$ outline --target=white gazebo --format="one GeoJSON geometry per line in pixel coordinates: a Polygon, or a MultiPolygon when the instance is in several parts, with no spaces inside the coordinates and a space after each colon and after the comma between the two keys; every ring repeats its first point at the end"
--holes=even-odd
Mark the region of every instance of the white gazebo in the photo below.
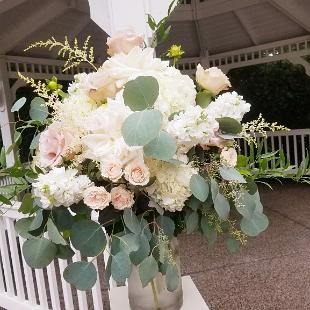
{"type": "MultiPolygon", "coordinates": [[[[86,65],[62,73],[64,62],[58,58],[57,53],[41,49],[33,49],[27,53],[23,52],[24,48],[34,41],[43,40],[53,36],[61,41],[66,34],[71,42],[76,36],[82,43],[88,35],[92,36],[91,42],[95,49],[96,62],[100,63],[107,58],[105,42],[108,34],[113,34],[119,27],[133,24],[139,32],[143,32],[147,42],[153,33],[144,25],[145,14],[151,13],[157,20],[165,15],[170,0],[4,0],[0,0],[0,120],[3,143],[6,148],[12,143],[14,115],[10,111],[16,96],[17,89],[25,85],[18,78],[18,71],[35,79],[48,79],[55,75],[61,80],[71,81],[75,73],[92,71],[90,67],[86,65]]],[[[219,66],[227,73],[230,69],[287,59],[293,63],[303,65],[307,74],[310,75],[310,65],[303,57],[310,54],[310,0],[183,0],[170,17],[169,22],[172,26],[171,38],[157,49],[159,55],[173,43],[181,44],[186,53],[184,58],[179,61],[178,66],[184,73],[193,76],[198,63],[208,66],[219,66]]],[[[30,269],[20,255],[21,238],[16,236],[14,229],[14,221],[21,216],[18,212],[11,208],[0,221],[0,306],[10,309],[48,309],[51,304],[53,309],[93,309],[97,310],[106,309],[102,303],[102,293],[99,281],[90,293],[93,298],[92,308],[89,308],[87,295],[83,292],[74,293],[66,282],[56,280],[67,264],[64,260],[59,260],[47,267],[46,271],[30,269]]],[[[309,129],[282,134],[270,134],[272,148],[285,142],[287,150],[293,145],[292,164],[297,163],[299,152],[304,158],[310,139],[309,129]]],[[[8,163],[13,164],[13,155],[9,154],[8,163]]],[[[80,260],[77,254],[72,260],[80,260]]]]}

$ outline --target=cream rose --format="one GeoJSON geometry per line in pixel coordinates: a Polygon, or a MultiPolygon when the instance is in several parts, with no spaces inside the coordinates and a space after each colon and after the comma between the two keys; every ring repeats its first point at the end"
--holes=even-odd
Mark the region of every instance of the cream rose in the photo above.
{"type": "Polygon", "coordinates": [[[55,122],[48,127],[45,131],[41,133],[39,141],[39,162],[42,167],[51,167],[56,166],[62,162],[62,156],[66,156],[66,152],[70,153],[69,147],[73,140],[73,135],[67,130],[63,128],[61,123],[55,122]]]}
{"type": "Polygon", "coordinates": [[[107,53],[111,56],[120,53],[128,54],[134,47],[138,46],[142,47],[143,45],[144,40],[142,36],[135,33],[133,29],[129,28],[122,31],[116,33],[113,37],[109,37],[107,40],[108,49],[107,53]]]}
{"type": "Polygon", "coordinates": [[[116,161],[115,162],[111,161],[113,162],[102,162],[100,165],[100,169],[102,176],[109,179],[114,182],[118,181],[122,176],[123,174],[122,164],[121,163],[116,161]]]}
{"type": "Polygon", "coordinates": [[[142,162],[143,163],[138,162],[135,162],[128,164],[125,169],[125,178],[133,185],[137,185],[144,186],[148,184],[150,179],[150,172],[148,167],[142,162]]]}
{"type": "Polygon", "coordinates": [[[111,201],[111,195],[109,192],[108,193],[104,187],[100,187],[92,186],[85,190],[83,197],[84,199],[84,203],[91,208],[97,210],[102,210],[106,207],[108,206],[111,201]]]}
{"type": "Polygon", "coordinates": [[[224,147],[220,155],[220,158],[223,164],[229,167],[235,167],[237,163],[237,153],[235,149],[234,148],[230,148],[224,147]]]}
{"type": "Polygon", "coordinates": [[[101,72],[99,69],[99,71],[88,74],[85,83],[86,83],[86,87],[90,89],[89,92],[89,97],[93,99],[94,101],[99,102],[105,101],[108,98],[114,99],[116,94],[119,90],[116,85],[115,80],[111,78],[112,77],[105,72],[101,70],[101,72]]]}
{"type": "Polygon", "coordinates": [[[122,210],[127,209],[125,208],[130,208],[133,206],[134,202],[134,193],[128,190],[123,186],[117,186],[119,187],[114,187],[111,191],[111,195],[112,205],[113,205],[115,209],[122,210]]]}
{"type": "Polygon", "coordinates": [[[216,67],[212,67],[208,69],[204,70],[202,66],[198,63],[196,74],[196,80],[199,85],[203,88],[209,91],[215,96],[222,91],[225,90],[229,89],[231,86],[230,82],[228,78],[220,69],[216,67]]]}
{"type": "Polygon", "coordinates": [[[229,141],[220,137],[213,137],[211,138],[210,138],[207,144],[201,144],[201,146],[204,150],[208,150],[213,146],[220,148],[224,148],[229,142],[229,141]]]}

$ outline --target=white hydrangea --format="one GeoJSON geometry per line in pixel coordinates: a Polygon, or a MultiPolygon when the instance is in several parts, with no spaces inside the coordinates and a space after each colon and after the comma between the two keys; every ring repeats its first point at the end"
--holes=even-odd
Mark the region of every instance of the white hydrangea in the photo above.
{"type": "Polygon", "coordinates": [[[86,93],[82,92],[76,92],[65,99],[64,99],[63,103],[58,106],[55,113],[54,119],[63,123],[65,127],[67,127],[70,131],[74,132],[78,135],[82,135],[85,130],[85,121],[88,116],[93,110],[97,108],[96,104],[86,93]]]}
{"type": "Polygon", "coordinates": [[[40,174],[37,179],[35,183],[33,183],[33,191],[34,195],[40,199],[43,208],[47,208],[63,206],[68,207],[82,200],[84,191],[93,184],[86,175],[77,176],[78,171],[75,169],[66,169],[63,167],[60,168],[54,168],[46,174],[40,174]]]}
{"type": "Polygon", "coordinates": [[[185,201],[191,196],[190,185],[190,180],[192,175],[197,173],[197,169],[194,168],[189,165],[184,165],[178,166],[168,163],[158,161],[154,160],[148,160],[147,163],[150,169],[151,173],[151,177],[155,176],[157,180],[149,187],[145,189],[151,199],[156,203],[166,210],[173,212],[177,211],[181,211],[184,207],[185,201]]]}
{"type": "Polygon", "coordinates": [[[213,118],[208,117],[204,109],[197,105],[198,106],[190,106],[184,111],[174,116],[173,120],[169,122],[166,129],[168,133],[169,133],[176,138],[178,147],[177,154],[177,158],[182,161],[187,159],[185,155],[192,147],[198,144],[206,144],[209,142],[210,138],[214,137],[214,132],[218,130],[219,125],[217,121],[213,118]]]}
{"type": "Polygon", "coordinates": [[[239,95],[235,92],[227,92],[217,97],[214,101],[210,103],[206,110],[209,115],[215,119],[223,117],[228,117],[233,118],[239,121],[241,121],[245,113],[249,112],[251,105],[244,100],[242,96],[239,95]]]}
{"type": "Polygon", "coordinates": [[[154,105],[155,109],[157,109],[162,112],[165,117],[165,121],[167,122],[169,116],[174,113],[179,111],[186,110],[187,108],[195,105],[196,91],[194,83],[190,77],[186,75],[183,75],[180,71],[173,67],[169,67],[164,71],[153,75],[157,80],[159,84],[159,96],[157,100],[154,105]]]}
{"type": "Polygon", "coordinates": [[[113,161],[117,160],[123,164],[125,164],[132,159],[137,158],[143,158],[143,154],[142,147],[129,147],[124,141],[121,130],[124,121],[132,112],[128,107],[124,105],[122,93],[121,91],[117,95],[115,100],[109,98],[106,105],[102,106],[91,112],[84,122],[84,126],[87,133],[82,139],[83,146],[85,151],[85,157],[94,160],[101,162],[113,161]]]}

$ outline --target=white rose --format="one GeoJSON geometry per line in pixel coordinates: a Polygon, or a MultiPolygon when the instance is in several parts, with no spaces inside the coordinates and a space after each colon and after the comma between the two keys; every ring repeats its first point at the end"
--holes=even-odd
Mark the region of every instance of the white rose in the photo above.
{"type": "Polygon", "coordinates": [[[134,202],[134,193],[128,190],[123,186],[117,186],[119,187],[114,187],[111,191],[111,197],[112,203],[115,209],[122,210],[127,209],[125,208],[130,208],[133,206],[134,202]]]}
{"type": "Polygon", "coordinates": [[[99,187],[94,186],[87,188],[84,193],[84,203],[91,208],[97,210],[97,209],[102,210],[106,207],[108,206],[111,201],[111,195],[109,192],[108,193],[104,187],[99,187]]]}
{"type": "Polygon", "coordinates": [[[148,184],[149,182],[150,176],[150,172],[148,167],[143,163],[137,162],[133,162],[126,166],[125,171],[125,178],[133,185],[138,185],[143,186],[148,184]]]}
{"type": "Polygon", "coordinates": [[[220,69],[216,67],[212,67],[208,69],[204,70],[202,66],[198,63],[196,74],[196,80],[199,85],[205,89],[209,91],[215,96],[219,93],[224,90],[226,90],[231,86],[230,82],[228,78],[220,69]]]}
{"type": "Polygon", "coordinates": [[[121,178],[123,174],[122,165],[120,162],[116,161],[112,161],[110,162],[102,162],[100,165],[100,169],[102,176],[109,179],[114,182],[116,182],[121,178]]]}
{"type": "Polygon", "coordinates": [[[110,56],[120,53],[128,54],[134,47],[138,46],[142,47],[144,41],[143,36],[136,34],[132,28],[129,28],[122,31],[116,33],[113,37],[109,37],[107,40],[107,44],[109,48],[107,52],[110,56]]]}
{"type": "Polygon", "coordinates": [[[220,158],[223,164],[229,167],[235,167],[237,163],[237,153],[235,149],[233,148],[229,148],[225,147],[222,151],[220,155],[220,158]]]}

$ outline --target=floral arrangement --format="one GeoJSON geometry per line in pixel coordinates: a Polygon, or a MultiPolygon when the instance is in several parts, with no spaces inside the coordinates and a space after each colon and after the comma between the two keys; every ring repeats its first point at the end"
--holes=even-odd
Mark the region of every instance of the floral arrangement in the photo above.
{"type": "MultiPolygon", "coordinates": [[[[60,48],[60,54],[68,55],[67,69],[84,61],[90,63],[94,72],[77,74],[67,93],[63,92],[55,77],[49,81],[39,83],[20,74],[21,78],[34,87],[36,93],[42,98],[36,98],[31,102],[30,111],[31,120],[18,127],[14,147],[20,141],[23,130],[33,127],[44,131],[35,135],[30,147],[33,153],[33,160],[30,167],[24,167],[17,159],[14,167],[6,167],[2,157],[2,175],[12,176],[16,181],[10,198],[1,195],[1,202],[12,205],[10,199],[26,190],[19,211],[30,216],[16,222],[16,231],[26,240],[23,245],[23,254],[27,263],[34,268],[44,268],[56,258],[69,259],[74,255],[74,250],[81,252],[82,257],[95,258],[107,249],[110,255],[106,270],[106,279],[123,282],[130,277],[133,264],[138,266],[143,287],[152,282],[159,271],[166,276],[167,290],[174,291],[178,286],[180,276],[169,240],[181,233],[202,233],[212,245],[219,234],[225,235],[229,249],[234,252],[250,238],[256,236],[267,228],[268,220],[263,211],[255,179],[272,176],[267,167],[278,153],[259,155],[252,159],[237,155],[238,146],[235,139],[245,139],[254,149],[256,141],[252,136],[258,127],[262,135],[266,129],[283,130],[282,126],[267,123],[261,118],[255,122],[241,125],[244,114],[250,110],[250,104],[235,92],[228,91],[231,86],[228,77],[218,68],[205,69],[198,64],[195,82],[165,61],[154,56],[154,49],[143,47],[143,38],[129,30],[107,40],[109,57],[97,70],[94,64],[93,52],[88,46],[88,40],[80,50],[76,41],[72,48],[66,40],[63,44],[54,39],[34,44],[29,48],[39,47],[60,48]]],[[[97,277],[96,269],[90,259],[70,264],[64,271],[64,278],[80,290],[88,290],[95,284],[97,277]]],[[[283,170],[290,168],[280,153],[278,166],[272,167],[277,176],[283,176],[283,170]]],[[[168,53],[175,63],[182,54],[181,47],[173,46],[168,53]]],[[[22,98],[13,105],[12,111],[17,112],[27,101],[22,98]]],[[[301,178],[308,162],[303,165],[297,178],[301,178]]]]}

